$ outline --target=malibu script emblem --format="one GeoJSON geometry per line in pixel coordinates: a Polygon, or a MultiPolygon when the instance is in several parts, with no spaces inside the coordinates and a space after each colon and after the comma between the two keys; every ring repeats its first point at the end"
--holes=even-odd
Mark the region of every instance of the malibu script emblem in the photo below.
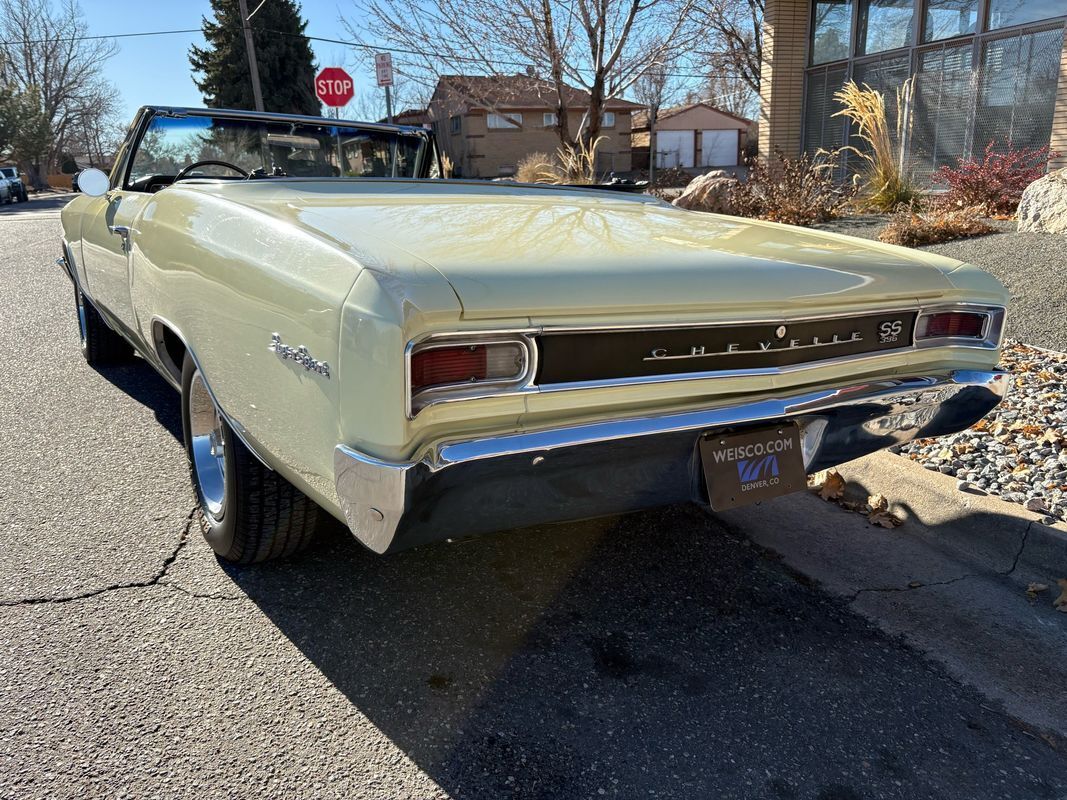
{"type": "MultiPolygon", "coordinates": [[[[774,340],[764,340],[756,342],[756,349],[742,349],[742,343],[727,343],[725,349],[709,350],[705,345],[692,345],[688,353],[673,354],[666,348],[654,348],[648,356],[644,357],[643,361],[694,359],[733,354],[756,354],[776,350],[795,350],[826,347],[842,344],[863,341],[863,337],[859,331],[853,331],[848,334],[834,334],[828,339],[813,336],[803,339],[791,338],[776,347],[774,340]]],[[[780,340],[784,340],[787,333],[785,326],[779,326],[775,331],[775,336],[780,340]]]]}
{"type": "Polygon", "coordinates": [[[316,373],[328,379],[330,378],[330,368],[327,362],[317,360],[311,357],[307,348],[302,345],[295,347],[287,345],[282,342],[280,334],[272,333],[271,342],[268,349],[273,352],[283,361],[290,360],[301,366],[307,371],[316,373]]]}

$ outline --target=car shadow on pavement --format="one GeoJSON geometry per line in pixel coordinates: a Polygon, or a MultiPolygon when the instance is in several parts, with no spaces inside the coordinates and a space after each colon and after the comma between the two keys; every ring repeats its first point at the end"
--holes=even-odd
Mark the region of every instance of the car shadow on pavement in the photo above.
{"type": "Polygon", "coordinates": [[[337,525],[311,550],[294,560],[247,569],[226,568],[232,580],[353,705],[452,798],[717,797],[861,798],[887,785],[908,787],[901,796],[993,797],[1005,762],[1023,758],[1035,766],[1013,786],[1015,797],[1042,793],[1052,784],[1037,765],[1058,757],[1010,727],[1004,716],[980,705],[982,699],[800,578],[714,517],[693,506],[678,506],[621,517],[544,527],[430,546],[382,558],[369,554],[337,525]]]}
{"type": "Polygon", "coordinates": [[[184,441],[182,428],[180,398],[178,393],[159,375],[153,367],[138,356],[133,362],[127,365],[95,368],[100,375],[133,399],[152,410],[158,422],[179,442],[184,441]]]}

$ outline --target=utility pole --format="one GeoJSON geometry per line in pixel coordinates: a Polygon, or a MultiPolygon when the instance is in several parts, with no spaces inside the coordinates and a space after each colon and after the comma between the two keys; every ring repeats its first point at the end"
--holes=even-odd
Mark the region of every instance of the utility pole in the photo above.
{"type": "Polygon", "coordinates": [[[259,112],[264,111],[258,68],[248,10],[246,0],[239,0],[239,7],[250,70],[255,110],[259,112]]]}
{"type": "Polygon", "coordinates": [[[656,150],[656,137],[655,126],[658,114],[658,103],[651,105],[649,112],[649,183],[648,190],[654,189],[656,150]]]}

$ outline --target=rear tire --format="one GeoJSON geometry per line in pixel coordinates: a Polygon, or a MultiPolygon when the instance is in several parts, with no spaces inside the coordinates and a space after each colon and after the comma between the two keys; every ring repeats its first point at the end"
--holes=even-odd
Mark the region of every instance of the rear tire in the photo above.
{"type": "Polygon", "coordinates": [[[88,364],[94,368],[130,362],[133,356],[133,348],[124,338],[110,328],[92,304],[75,285],[76,312],[78,320],[82,353],[88,364]]]}
{"type": "Polygon", "coordinates": [[[239,564],[250,564],[292,555],[306,547],[312,540],[322,512],[316,504],[277,473],[267,468],[248,449],[219,412],[195,363],[186,354],[182,377],[182,421],[191,477],[199,505],[197,516],[203,536],[220,558],[239,564]]]}

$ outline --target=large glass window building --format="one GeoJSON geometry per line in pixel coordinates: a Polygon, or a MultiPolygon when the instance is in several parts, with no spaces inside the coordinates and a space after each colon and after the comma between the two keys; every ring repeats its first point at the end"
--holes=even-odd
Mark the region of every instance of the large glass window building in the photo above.
{"type": "MultiPolygon", "coordinates": [[[[903,142],[907,161],[916,178],[926,182],[940,165],[955,165],[960,156],[980,155],[990,141],[996,149],[1050,146],[1067,151],[1067,63],[1064,42],[1067,0],[766,0],[761,151],[813,152],[849,144],[849,123],[833,114],[841,108],[833,96],[848,79],[876,88],[885,95],[889,120],[903,142]]],[[[1065,154],[1054,166],[1067,166],[1065,154]]]]}

